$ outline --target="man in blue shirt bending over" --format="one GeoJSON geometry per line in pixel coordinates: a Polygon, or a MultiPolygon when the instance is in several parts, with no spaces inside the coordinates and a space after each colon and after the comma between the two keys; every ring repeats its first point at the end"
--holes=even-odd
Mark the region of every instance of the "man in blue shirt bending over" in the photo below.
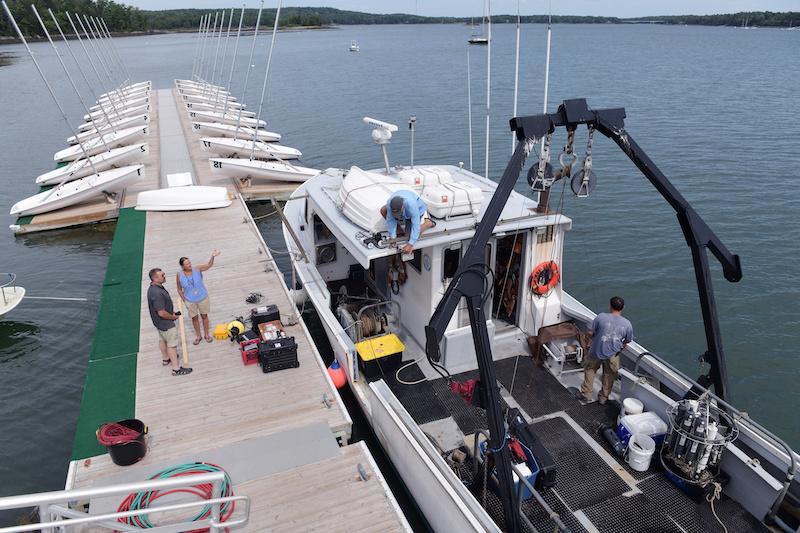
{"type": "Polygon", "coordinates": [[[423,231],[435,225],[430,219],[427,212],[427,207],[423,200],[414,192],[407,190],[400,190],[391,195],[385,206],[381,207],[380,214],[386,219],[390,239],[396,239],[398,235],[398,223],[403,223],[406,235],[410,224],[410,235],[408,235],[408,242],[402,249],[402,253],[411,253],[415,244],[423,231]]]}
{"type": "Polygon", "coordinates": [[[588,333],[592,338],[589,354],[584,363],[585,367],[584,381],[578,394],[579,399],[586,402],[592,401],[592,391],[595,374],[601,366],[603,370],[602,387],[598,395],[598,402],[602,405],[606,403],[610,394],[618,373],[620,361],[620,354],[628,343],[632,341],[633,333],[631,322],[621,315],[624,305],[624,301],[621,297],[615,296],[610,299],[610,313],[599,313],[589,326],[588,333]]]}

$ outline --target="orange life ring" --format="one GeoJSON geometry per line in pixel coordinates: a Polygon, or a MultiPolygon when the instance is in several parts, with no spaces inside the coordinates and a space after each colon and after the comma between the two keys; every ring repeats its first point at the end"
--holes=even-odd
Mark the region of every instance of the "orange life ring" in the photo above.
{"type": "Polygon", "coordinates": [[[537,295],[543,295],[551,290],[558,284],[560,277],[558,266],[554,261],[545,261],[536,266],[530,277],[529,283],[531,291],[537,295]]]}

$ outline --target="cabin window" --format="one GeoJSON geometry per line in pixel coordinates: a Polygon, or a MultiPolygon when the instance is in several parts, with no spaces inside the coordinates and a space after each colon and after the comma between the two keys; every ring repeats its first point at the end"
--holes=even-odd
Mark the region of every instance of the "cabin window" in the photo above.
{"type": "Polygon", "coordinates": [[[492,316],[511,324],[516,324],[519,312],[519,302],[523,281],[523,270],[524,240],[523,234],[513,234],[497,239],[497,249],[494,267],[495,278],[494,284],[492,316]]]}
{"type": "Polygon", "coordinates": [[[461,254],[461,250],[460,246],[455,248],[446,248],[443,252],[443,267],[442,276],[443,280],[448,280],[454,277],[460,263],[461,254]]]}
{"type": "Polygon", "coordinates": [[[412,258],[408,263],[411,267],[419,273],[423,272],[422,271],[422,250],[417,248],[414,252],[413,260],[412,258]]]}
{"type": "Polygon", "coordinates": [[[537,232],[536,239],[537,237],[537,243],[544,243],[553,241],[554,230],[554,226],[551,225],[544,228],[544,230],[537,232]]]}
{"type": "Polygon", "coordinates": [[[314,218],[314,235],[316,243],[324,243],[329,242],[335,238],[332,233],[320,218],[315,213],[314,218]]]}

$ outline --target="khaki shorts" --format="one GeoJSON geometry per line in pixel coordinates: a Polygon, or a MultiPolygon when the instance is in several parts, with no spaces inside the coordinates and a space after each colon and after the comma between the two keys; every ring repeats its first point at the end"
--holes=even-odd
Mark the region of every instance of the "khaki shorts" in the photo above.
{"type": "Polygon", "coordinates": [[[200,314],[208,315],[210,312],[210,299],[211,298],[207,297],[200,302],[194,303],[187,301],[184,302],[186,307],[191,319],[200,314]]]}
{"type": "Polygon", "coordinates": [[[165,331],[158,330],[158,334],[161,341],[165,342],[167,347],[177,347],[178,343],[178,338],[177,327],[173,327],[165,331]]]}

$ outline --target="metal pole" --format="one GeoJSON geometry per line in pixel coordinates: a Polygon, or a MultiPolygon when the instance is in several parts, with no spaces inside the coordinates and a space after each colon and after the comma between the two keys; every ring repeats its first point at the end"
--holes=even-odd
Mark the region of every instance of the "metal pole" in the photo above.
{"type": "MultiPolygon", "coordinates": [[[[219,12],[216,12],[214,18],[214,22],[209,36],[208,41],[213,41],[214,34],[216,31],[219,18],[219,12]]],[[[203,78],[205,84],[203,90],[203,95],[208,90],[210,93],[211,80],[206,80],[205,71],[205,67],[203,70],[203,78]]],[[[210,51],[209,49],[209,70],[210,68],[210,51]]],[[[210,78],[210,76],[207,77],[210,78]]]]}
{"type": "MultiPolygon", "coordinates": [[[[81,20],[79,15],[76,14],[75,18],[81,26],[85,36],[100,63],[100,67],[103,71],[105,75],[111,83],[111,92],[116,92],[120,101],[124,98],[124,93],[119,88],[115,87],[113,81],[104,64],[101,58],[89,36],[81,20]]],[[[86,54],[93,69],[98,78],[101,87],[104,85],[102,77],[90,55],[81,37],[69,12],[65,12],[70,24],[86,54]]],[[[111,95],[109,93],[109,100],[111,95]]]]}
{"type": "Polygon", "coordinates": [[[110,48],[120,64],[128,79],[128,81],[132,81],[132,79],[124,61],[123,62],[122,58],[105,21],[102,17],[97,19],[99,25],[105,32],[108,38],[108,41],[110,48]]]}
{"type": "MultiPolygon", "coordinates": [[[[234,13],[234,9],[232,7],[229,18],[229,23],[226,35],[225,42],[223,49],[222,57],[222,61],[224,64],[224,59],[227,53],[228,42],[229,42],[232,23],[234,13]]],[[[224,69],[221,64],[220,70],[219,79],[217,83],[217,87],[215,88],[214,103],[218,104],[220,99],[220,90],[222,82],[223,71],[224,69]]],[[[229,85],[224,88],[228,91],[230,91],[229,85]]],[[[229,95],[224,95],[227,101],[229,95]]]]}
{"type": "Polygon", "coordinates": [[[491,48],[492,44],[491,29],[491,1],[487,0],[487,36],[488,40],[487,47],[487,81],[486,104],[486,117],[485,124],[486,128],[485,147],[485,177],[489,179],[489,150],[490,128],[490,112],[491,90],[491,48]]]}
{"type": "Polygon", "coordinates": [[[201,48],[200,60],[198,66],[197,81],[204,83],[205,80],[203,80],[202,75],[205,62],[205,52],[208,35],[210,28],[211,13],[208,13],[206,19],[206,23],[203,34],[203,38],[201,48]]]}
{"type": "Polygon", "coordinates": [[[89,21],[87,16],[83,14],[83,20],[81,21],[80,16],[77,14],[82,27],[86,32],[88,27],[87,37],[93,44],[94,49],[108,73],[110,81],[118,86],[121,92],[125,87],[125,82],[121,78],[117,79],[117,74],[114,69],[112,63],[108,57],[106,52],[101,46],[97,36],[89,21]]]}
{"type": "MultiPolygon", "coordinates": [[[[222,29],[224,25],[225,18],[226,12],[222,10],[222,17],[220,23],[219,31],[217,35],[217,45],[215,53],[213,67],[211,77],[211,84],[214,85],[216,84],[216,80],[217,64],[221,44],[222,40],[222,29]]],[[[219,87],[209,87],[213,92],[218,95],[219,93],[219,87]]]]}
{"type": "Polygon", "coordinates": [[[200,20],[198,28],[197,42],[195,48],[192,70],[191,75],[189,79],[194,79],[197,63],[199,51],[200,38],[203,26],[205,15],[203,15],[200,20]]]}
{"type": "MultiPolygon", "coordinates": [[[[12,24],[21,41],[24,45],[47,89],[57,106],[61,114],[64,121],[73,134],[77,136],[77,132],[75,131],[49,83],[46,78],[35,56],[31,50],[8,7],[5,0],[2,0],[2,5],[5,12],[12,24]]],[[[99,174],[85,149],[82,142],[78,142],[79,145],[85,157],[89,162],[95,174],[99,174]]],[[[62,181],[58,186],[52,189],[51,193],[59,188],[64,182],[62,181]]]]}
{"type": "Polygon", "coordinates": [[[108,62],[109,68],[116,76],[122,87],[126,86],[128,82],[125,78],[124,73],[119,68],[119,66],[102,38],[101,38],[99,30],[93,20],[84,14],[83,16],[85,21],[97,43],[98,49],[102,50],[108,62]]]}
{"type": "MultiPolygon", "coordinates": [[[[264,0],[261,0],[254,32],[249,59],[246,69],[246,73],[245,78],[242,95],[241,104],[244,105],[246,97],[249,75],[253,59],[253,57],[261,16],[263,9],[264,0]]],[[[240,127],[243,108],[240,106],[237,118],[236,129],[234,133],[234,140],[237,140],[238,132],[240,127]]],[[[258,129],[258,123],[257,121],[254,127],[258,129]]]]}
{"type": "Polygon", "coordinates": [[[275,43],[282,1],[278,0],[278,3],[275,17],[271,42],[267,58],[267,62],[264,80],[262,87],[261,97],[258,110],[256,117],[256,126],[253,130],[253,134],[250,159],[254,159],[254,153],[257,140],[258,126],[261,116],[265,94],[268,83],[271,64],[271,59],[275,43]]]}
{"type": "MultiPolygon", "coordinates": [[[[513,107],[512,116],[516,118],[517,112],[519,79],[519,66],[520,44],[520,0],[517,0],[517,16],[516,35],[515,58],[515,71],[514,86],[513,107]]],[[[514,133],[512,132],[511,154],[513,154],[516,144],[516,138],[514,133]]]]}
{"type": "MultiPolygon", "coordinates": [[[[229,75],[227,88],[230,92],[231,89],[232,79],[235,65],[242,25],[245,8],[244,5],[241,10],[240,18],[238,26],[237,33],[229,75]]],[[[225,101],[225,105],[223,109],[223,118],[226,113],[227,115],[228,106],[230,98],[226,97],[225,101]]],[[[244,102],[240,102],[240,107],[244,106],[244,102]]]]}
{"type": "Polygon", "coordinates": [[[467,47],[467,85],[468,107],[468,123],[469,145],[469,167],[471,172],[473,169],[473,144],[472,121],[472,114],[471,89],[470,58],[469,47],[467,47]]]}

